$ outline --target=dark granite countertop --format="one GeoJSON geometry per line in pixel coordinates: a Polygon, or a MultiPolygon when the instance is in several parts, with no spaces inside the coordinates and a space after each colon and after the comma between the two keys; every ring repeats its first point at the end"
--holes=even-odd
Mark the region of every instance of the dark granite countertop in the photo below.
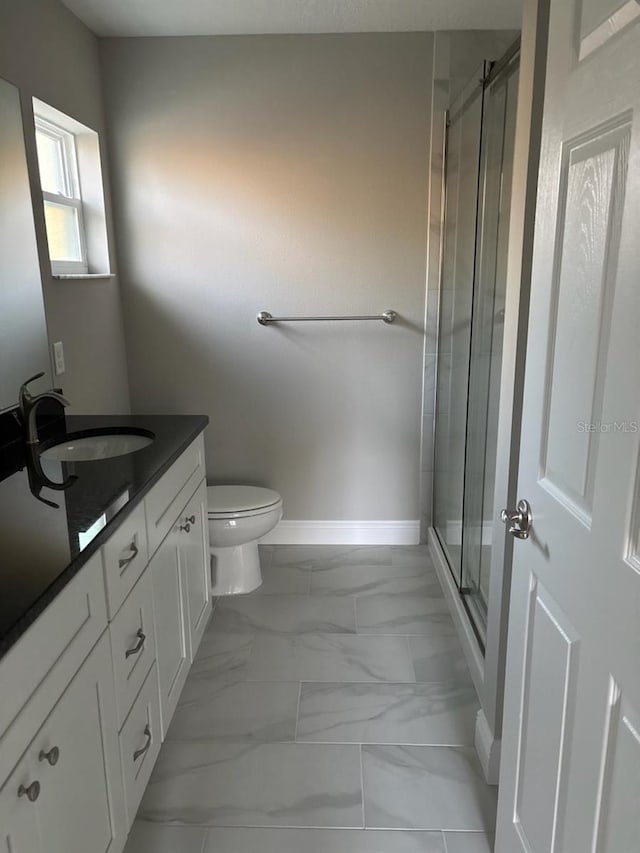
{"type": "Polygon", "coordinates": [[[47,477],[59,483],[72,474],[77,478],[62,492],[43,486],[40,497],[60,505],[57,509],[44,503],[33,494],[33,474],[29,477],[23,444],[10,447],[5,447],[0,482],[0,658],[7,651],[107,539],[183,451],[206,428],[208,417],[195,415],[137,415],[133,416],[70,416],[59,418],[53,429],[56,443],[66,434],[89,430],[129,427],[151,431],[156,438],[150,445],[130,454],[97,461],[65,463],[47,461],[42,467],[47,477]]]}

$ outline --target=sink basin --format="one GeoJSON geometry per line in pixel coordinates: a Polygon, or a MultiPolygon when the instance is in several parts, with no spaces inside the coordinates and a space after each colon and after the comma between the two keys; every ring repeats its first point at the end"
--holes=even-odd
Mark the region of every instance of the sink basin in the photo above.
{"type": "Polygon", "coordinates": [[[43,448],[40,453],[40,459],[64,462],[77,462],[107,459],[136,452],[152,443],[155,437],[149,430],[127,429],[120,431],[98,432],[87,431],[66,435],[63,441],[43,448]]]}

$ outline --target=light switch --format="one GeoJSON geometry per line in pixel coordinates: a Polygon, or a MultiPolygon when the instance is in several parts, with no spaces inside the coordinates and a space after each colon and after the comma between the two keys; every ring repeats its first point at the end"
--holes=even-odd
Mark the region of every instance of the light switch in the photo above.
{"type": "Polygon", "coordinates": [[[55,375],[58,376],[65,372],[65,365],[63,343],[60,341],[53,343],[54,366],[55,368],[55,375]]]}

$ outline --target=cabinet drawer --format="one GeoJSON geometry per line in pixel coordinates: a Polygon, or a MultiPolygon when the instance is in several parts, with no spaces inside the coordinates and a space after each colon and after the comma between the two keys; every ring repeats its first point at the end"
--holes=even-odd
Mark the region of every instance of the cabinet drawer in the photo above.
{"type": "Polygon", "coordinates": [[[150,556],[154,553],[171,528],[178,515],[206,474],[204,456],[204,439],[201,434],[182,454],[149,493],[145,500],[147,531],[150,556]]]}
{"type": "Polygon", "coordinates": [[[161,745],[159,699],[157,669],[155,663],[147,676],[120,733],[120,748],[127,817],[127,829],[132,824],[158,755],[161,745]]]}
{"type": "Polygon", "coordinates": [[[0,662],[0,685],[10,685],[10,689],[3,689],[0,704],[0,769],[11,770],[23,751],[85,659],[106,627],[107,619],[101,557],[99,553],[92,557],[17,642],[0,662]]]}
{"type": "Polygon", "coordinates": [[[155,635],[153,620],[153,597],[150,571],[145,571],[127,598],[109,627],[111,642],[116,693],[118,728],[122,725],[156,656],[155,635]]]}
{"type": "Polygon", "coordinates": [[[148,561],[148,554],[144,505],[140,504],[112,535],[103,547],[103,559],[109,618],[113,618],[143,571],[148,561]]]}

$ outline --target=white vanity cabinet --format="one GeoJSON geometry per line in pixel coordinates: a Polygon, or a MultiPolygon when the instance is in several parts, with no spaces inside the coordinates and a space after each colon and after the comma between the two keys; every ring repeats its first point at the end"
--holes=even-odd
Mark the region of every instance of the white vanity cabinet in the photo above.
{"type": "MultiPolygon", "coordinates": [[[[196,490],[181,507],[181,501],[161,501],[158,494],[152,494],[147,507],[167,506],[174,520],[150,563],[149,569],[152,577],[156,633],[156,643],[162,728],[162,737],[165,737],[188,673],[211,613],[211,582],[208,554],[206,515],[206,486],[203,469],[196,490]]],[[[167,491],[167,483],[162,479],[156,487],[157,492],[167,491]]],[[[147,516],[147,530],[155,524],[155,518],[147,516]]],[[[189,483],[193,484],[189,467],[189,483]]]]}
{"type": "Polygon", "coordinates": [[[124,837],[124,817],[110,651],[108,637],[104,634],[53,708],[0,793],[0,821],[3,853],[25,850],[31,853],[66,853],[89,850],[99,853],[112,853],[121,849],[124,837]]]}
{"type": "Polygon", "coordinates": [[[206,518],[206,494],[203,439],[201,434],[179,457],[122,524],[35,621],[0,662],[0,853],[121,853],[189,669],[212,610],[206,518]]]}

